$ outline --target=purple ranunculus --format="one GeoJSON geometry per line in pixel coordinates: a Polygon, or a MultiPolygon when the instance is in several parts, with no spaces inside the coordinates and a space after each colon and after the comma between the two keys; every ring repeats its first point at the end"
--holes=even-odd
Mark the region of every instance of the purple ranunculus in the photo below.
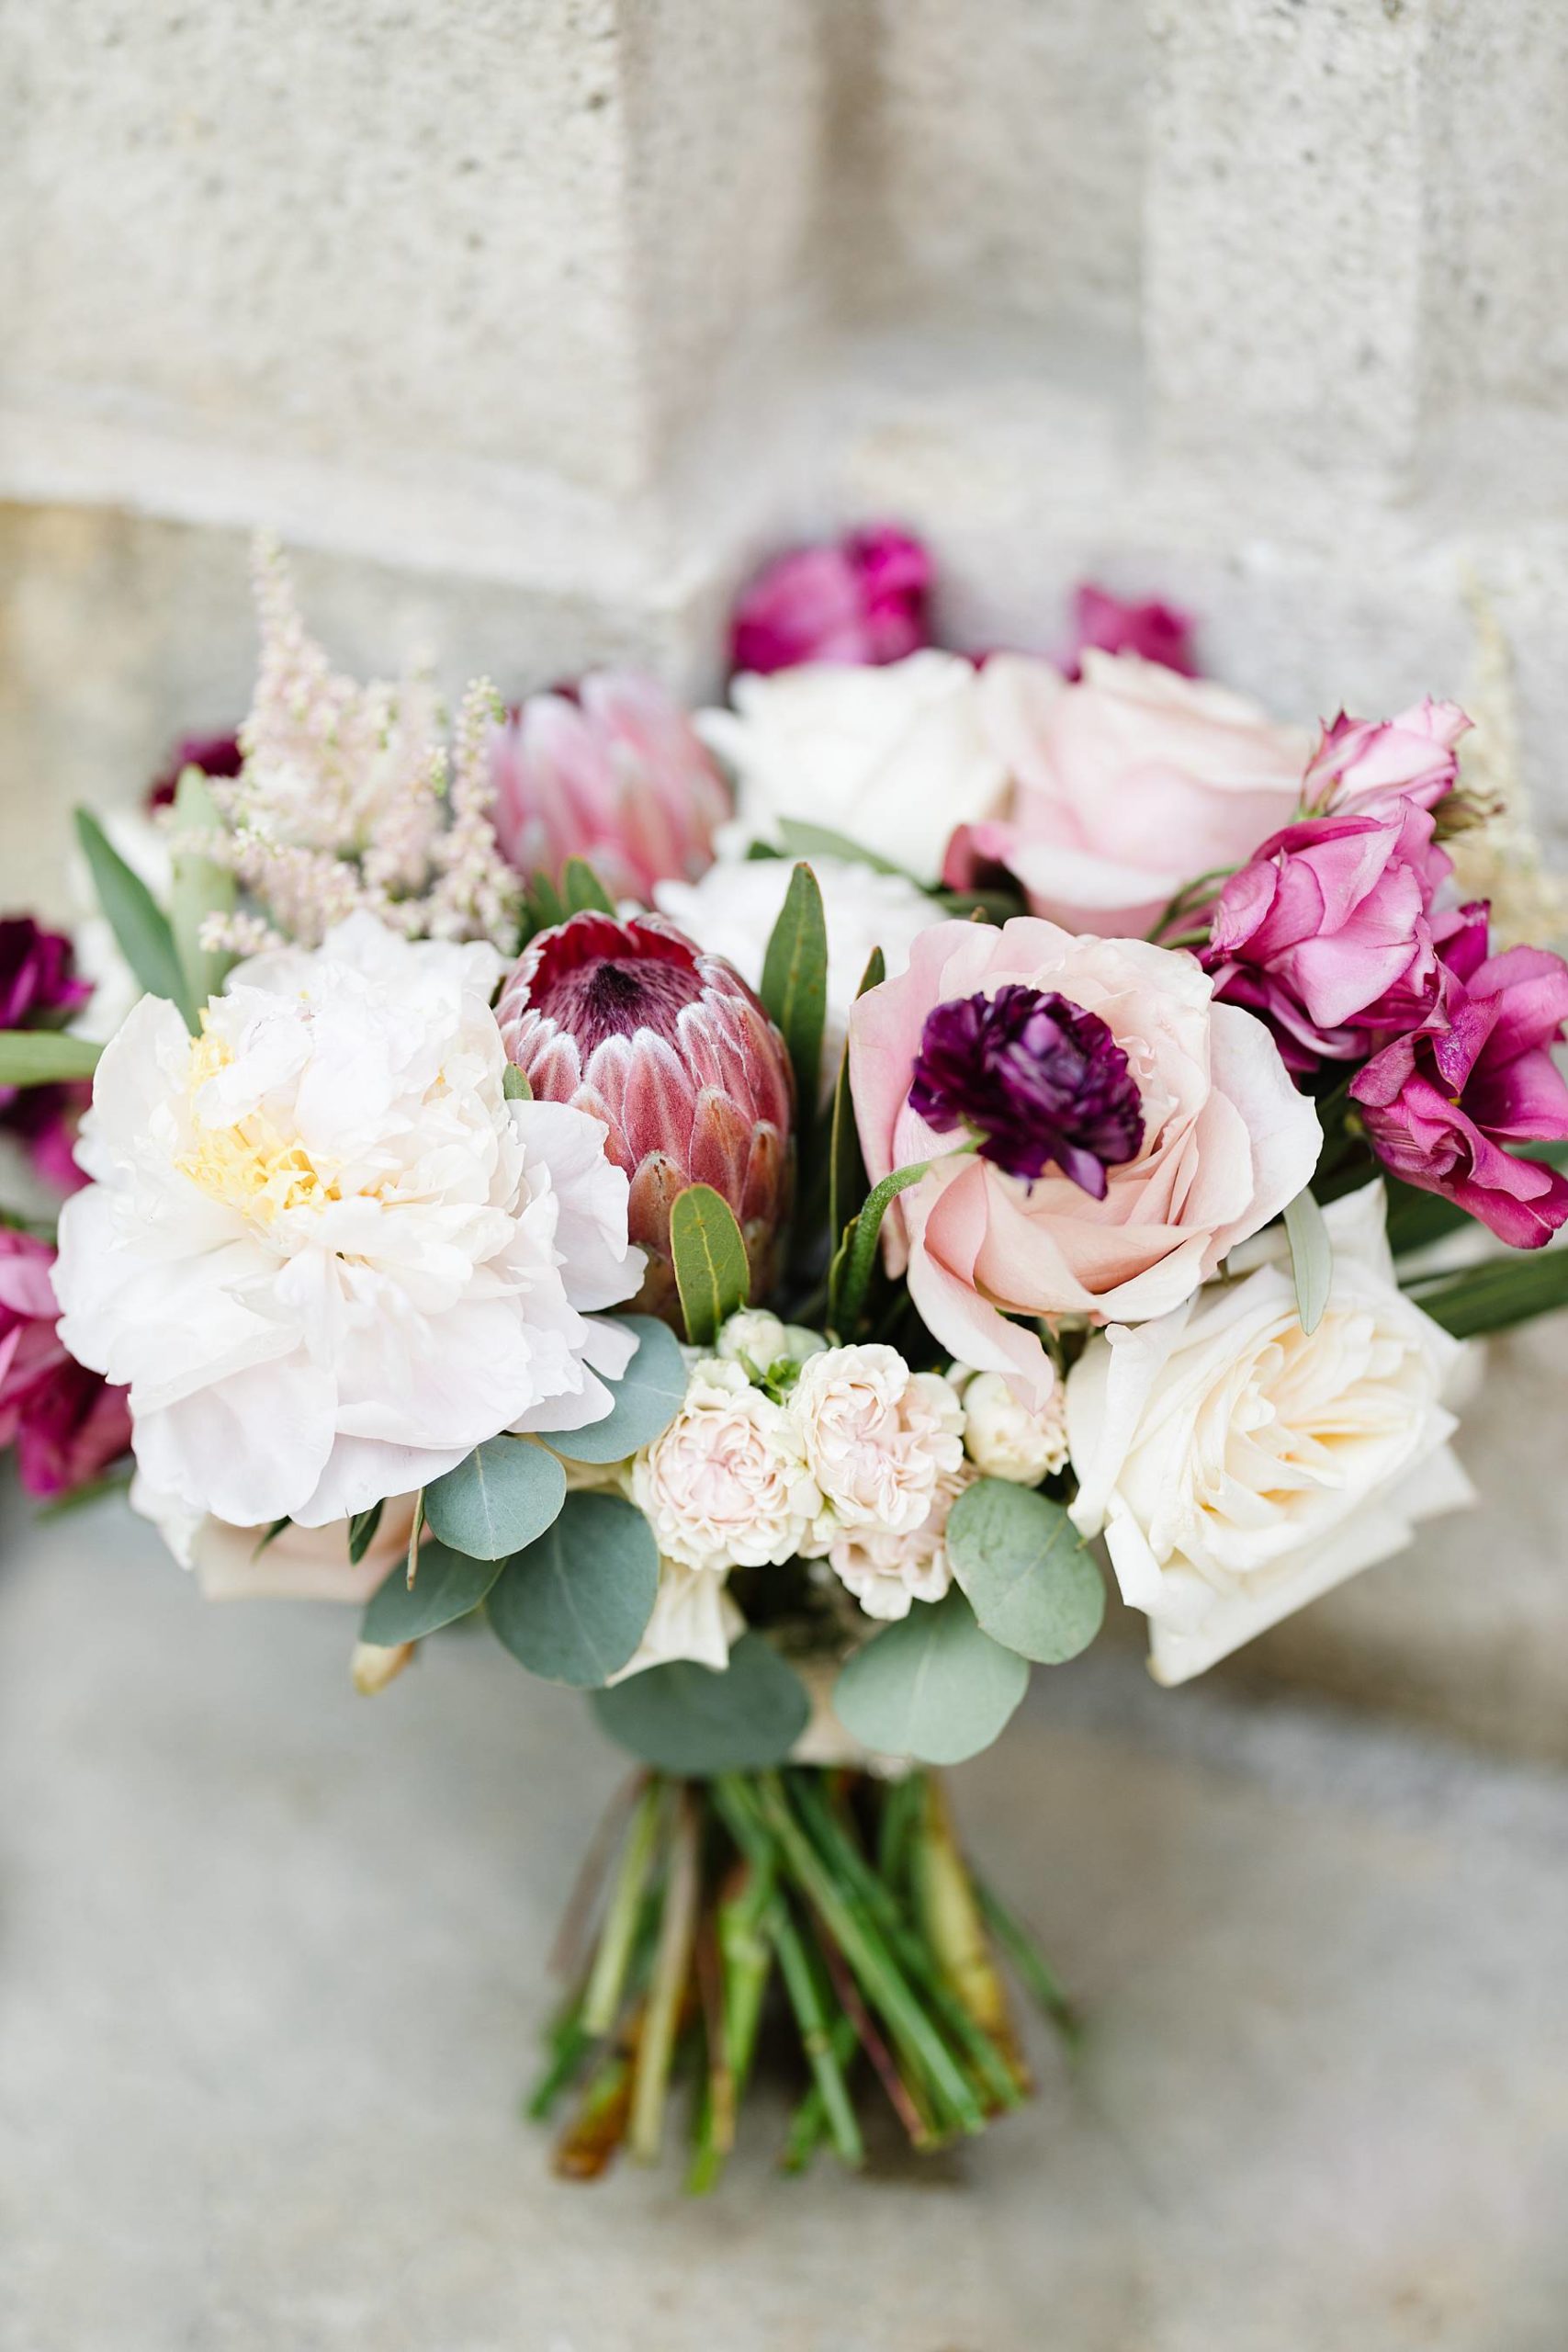
{"type": "Polygon", "coordinates": [[[966,1127],[980,1137],[979,1155],[1027,1182],[1039,1179],[1051,1162],[1094,1199],[1105,1197],[1108,1169],[1133,1160],[1142,1144],[1144,1125],[1139,1094],[1124,1053],[1103,1021],[1055,992],[1009,983],[989,999],[982,993],[937,1004],[926,1019],[908,1096],[909,1107],[941,1133],[966,1127]]]}
{"type": "Polygon", "coordinates": [[[1303,805],[1318,812],[1341,812],[1393,796],[1417,801],[1422,808],[1432,808],[1455,786],[1458,765],[1455,746],[1472,723],[1457,704],[1428,699],[1388,720],[1353,720],[1343,713],[1325,728],[1303,782],[1303,805]]]}
{"type": "MultiPolygon", "coordinates": [[[[76,975],[73,944],[66,935],[41,928],[31,916],[0,917],[0,1029],[58,1028],[87,1002],[92,985],[76,975]]],[[[62,1191],[74,1190],[85,1181],[73,1159],[75,1125],[91,1095],[87,1087],[62,1083],[22,1089],[0,1086],[0,1128],[17,1136],[44,1180],[62,1191]]]]}
{"type": "Polygon", "coordinates": [[[179,739],[148,790],[146,805],[151,809],[173,805],[180,776],[187,767],[195,767],[208,777],[227,778],[240,775],[243,758],[236,733],[228,732],[207,735],[192,735],[179,739]]]}
{"type": "Polygon", "coordinates": [[[1449,1198],[1512,1247],[1538,1248],[1568,1220],[1568,1179],[1552,1167],[1516,1154],[1509,1147],[1568,1139],[1568,1087],[1551,1057],[1568,1022],[1568,965],[1551,952],[1523,945],[1487,955],[1487,909],[1480,905],[1465,909],[1466,921],[1442,951],[1441,987],[1426,1022],[1383,1046],[1350,1081],[1369,1142],[1380,1159],[1405,1182],[1449,1198]]]}
{"type": "Polygon", "coordinates": [[[0,1449],[16,1444],[21,1484],[34,1497],[52,1499],[96,1477],[130,1447],[131,1428],[126,1393],[73,1361],[60,1340],[56,1328],[59,1312],[51,1274],[55,1253],[50,1244],[28,1234],[0,1227],[0,1449]]]}
{"type": "Polygon", "coordinates": [[[731,621],[731,671],[764,674],[812,662],[878,667],[902,659],[931,643],[928,612],[933,564],[922,542],[886,524],[852,531],[840,539],[790,550],[765,565],[740,594],[731,621]]]}
{"type": "Polygon", "coordinates": [[[1199,675],[1192,642],[1193,618],[1184,611],[1158,600],[1130,601],[1086,582],[1075,591],[1072,644],[1062,663],[1065,673],[1075,680],[1081,674],[1082,658],[1088,650],[1117,654],[1132,653],[1185,676],[1199,675]]]}
{"type": "Polygon", "coordinates": [[[1385,1035],[1420,1024],[1438,987],[1438,948],[1461,919],[1434,910],[1452,864],[1435,842],[1433,815],[1414,797],[1388,795],[1378,807],[1299,820],[1276,832],[1224,883],[1214,907],[1210,941],[1200,958],[1214,977],[1216,993],[1267,1020],[1291,1069],[1309,1071],[1321,1060],[1362,1059],[1385,1035]]]}

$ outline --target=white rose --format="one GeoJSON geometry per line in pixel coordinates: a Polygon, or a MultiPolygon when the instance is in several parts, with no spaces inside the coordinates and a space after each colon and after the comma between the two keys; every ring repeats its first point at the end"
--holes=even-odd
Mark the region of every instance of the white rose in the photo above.
{"type": "Polygon", "coordinates": [[[727,1670],[730,1645],[746,1628],[742,1613],[728,1594],[724,1577],[667,1558],[661,1559],[654,1607],[639,1645],[630,1661],[608,1679],[612,1685],[660,1664],[692,1660],[713,1670],[727,1670]]]}
{"type": "MultiPolygon", "coordinates": [[[[835,1084],[846,1037],[851,1007],[874,950],[881,947],[889,975],[905,971],[912,940],[943,912],[933,900],[901,876],[814,853],[809,861],[822,895],[828,949],[827,1004],[822,1058],[822,1093],[826,1100],[835,1084]]],[[[789,858],[726,860],[715,865],[696,882],[661,881],[653,889],[656,907],[706,950],[724,956],[753,988],[760,988],[768,941],[783,905],[795,865],[789,858]]]]}
{"type": "Polygon", "coordinates": [[[170,1003],[144,997],[100,1059],[78,1156],[95,1181],[64,1205],[56,1272],[62,1340],[78,1360],[130,1388],[137,1463],[148,1487],[191,1514],[251,1527],[285,1516],[317,1528],[434,1480],[499,1430],[568,1430],[602,1419],[632,1352],[631,1334],[585,1315],[637,1290],[643,1254],[626,1243],[627,1179],[605,1156],[603,1123],[564,1105],[504,1098],[505,1051],[489,1001],[501,965],[490,947],[409,944],[362,913],[339,925],[318,950],[284,949],[239,965],[194,1040],[170,1003]]]}
{"type": "Polygon", "coordinates": [[[1005,761],[984,729],[976,666],[951,653],[926,650],[880,668],[810,663],[763,676],[742,674],[730,686],[733,709],[698,713],[697,730],[735,772],[740,825],[752,836],[774,840],[779,819],[793,818],[840,831],[923,880],[939,876],[949,838],[958,825],[981,820],[999,807],[1009,781],[1005,761]]]}
{"type": "Polygon", "coordinates": [[[780,1565],[795,1555],[820,1506],[820,1496],[807,1467],[802,1436],[793,1415],[750,1385],[742,1365],[709,1357],[692,1367],[684,1403],[672,1422],[634,1462],[631,1497],[649,1521],[662,1555],[694,1569],[721,1572],[734,1566],[780,1565]]]}
{"type": "Polygon", "coordinates": [[[920,1523],[908,1532],[897,1533],[871,1525],[840,1526],[833,1534],[826,1552],[827,1562],[869,1616],[885,1621],[903,1619],[915,1600],[936,1601],[948,1590],[953,1577],[945,1548],[945,1530],[953,1499],[975,1475],[970,1464],[961,1462],[955,1470],[940,1477],[930,1505],[920,1523]]]}
{"type": "Polygon", "coordinates": [[[804,1364],[790,1396],[791,1408],[804,1435],[807,1461],[829,1510],[816,1532],[815,1550],[828,1548],[836,1527],[871,1528],[891,1536],[909,1535],[925,1524],[941,1479],[955,1473],[962,1459],[963,1408],[951,1385],[938,1374],[913,1373],[896,1349],[878,1343],[827,1349],[804,1364]]]}
{"type": "Polygon", "coordinates": [[[1208,1288],[1163,1319],[1096,1336],[1067,1380],[1067,1433],[1080,1488],[1071,1514],[1084,1534],[1102,1532],[1124,1599],[1150,1617],[1152,1672],[1164,1683],[1183,1681],[1349,1576],[1406,1544],[1416,1521],[1473,1499],[1468,1482],[1445,1443],[1456,1425],[1443,1400],[1462,1355],[1458,1344],[1398,1290],[1386,1242],[1382,1187],[1376,1183],[1325,1210],[1335,1255],[1327,1308],[1310,1338],[1300,1326],[1289,1261],[1269,1263],[1239,1282],[1208,1288]]]}
{"type": "Polygon", "coordinates": [[[1004,1374],[986,1371],[961,1379],[964,1450],[981,1475],[1032,1487],[1064,1468],[1068,1458],[1063,1387],[1060,1381],[1053,1387],[1045,1406],[1038,1409],[1020,1400],[1004,1374]]]}

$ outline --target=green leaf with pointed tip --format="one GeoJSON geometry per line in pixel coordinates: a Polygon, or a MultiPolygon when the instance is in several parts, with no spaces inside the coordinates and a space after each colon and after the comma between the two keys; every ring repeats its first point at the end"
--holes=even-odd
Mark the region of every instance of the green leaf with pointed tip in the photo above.
{"type": "Polygon", "coordinates": [[[562,876],[562,898],[567,914],[588,910],[596,910],[614,916],[615,911],[615,902],[590,864],[581,856],[571,856],[566,862],[562,876]]]}
{"type": "Polygon", "coordinates": [[[1022,1698],[1029,1678],[1028,1661],[982,1631],[963,1592],[955,1586],[936,1604],[913,1603],[908,1617],[895,1623],[852,1656],[838,1677],[832,1706],[845,1730],[875,1751],[939,1765],[955,1764],[983,1750],[998,1737],[1022,1698]]]}
{"type": "Polygon", "coordinates": [[[526,1075],[513,1064],[508,1063],[503,1072],[503,1098],[507,1100],[533,1100],[532,1088],[526,1075]]]}
{"type": "Polygon", "coordinates": [[[1310,1189],[1303,1189],[1284,1209],[1284,1225],[1291,1250],[1299,1317],[1303,1333],[1309,1336],[1318,1328],[1328,1297],[1333,1270],[1332,1247],[1322,1209],[1310,1189]]]}
{"type": "Polygon", "coordinates": [[[19,1088],[91,1079],[103,1048],[96,1043],[58,1031],[43,1030],[0,1030],[0,1086],[19,1088]]]}
{"type": "Polygon", "coordinates": [[[601,1728],[617,1743],[658,1770],[690,1777],[763,1769],[785,1758],[810,1718],[810,1700],[800,1679],[761,1634],[748,1631],[731,1647],[728,1668],[720,1672],[686,1660],[651,1668],[594,1695],[592,1705],[601,1728]]]}
{"type": "MultiPolygon", "coordinates": [[[[853,1111],[847,1041],[840,1061],[834,1095],[829,1166],[829,1236],[836,1243],[864,1202],[868,1187],[853,1111]]],[[[857,1000],[886,978],[886,960],[881,947],[873,950],[856,993],[857,1000]]]]}
{"type": "Polygon", "coordinates": [[[498,1560],[515,1553],[541,1534],[559,1512],[567,1491],[562,1464],[545,1446],[504,1433],[478,1446],[459,1465],[424,1488],[424,1511],[429,1526],[444,1544],[476,1559],[498,1560]]]}
{"type": "Polygon", "coordinates": [[[584,1690],[600,1687],[634,1657],[651,1613],[658,1587],[659,1555],[652,1531],[643,1515],[626,1500],[605,1494],[581,1491],[569,1497],[558,1519],[541,1537],[505,1564],[488,1598],[487,1615],[499,1639],[525,1668],[545,1679],[584,1690]]]}
{"type": "Polygon", "coordinates": [[[697,1347],[711,1346],[727,1317],[748,1302],[750,1273],[744,1242],[732,1210],[718,1193],[705,1184],[693,1184],[675,1196],[671,1214],[671,1257],[689,1340],[697,1347]]]}
{"type": "Polygon", "coordinates": [[[1493,1258],[1461,1272],[1410,1286],[1406,1295],[1455,1338],[1467,1339],[1489,1334],[1568,1306],[1568,1247],[1554,1248],[1493,1258]]]}
{"type": "MultiPolygon", "coordinates": [[[[236,901],[237,887],[233,872],[190,849],[175,851],[170,897],[170,922],[176,954],[191,1004],[197,1009],[218,991],[236,958],[225,951],[207,950],[200,945],[200,929],[208,914],[231,912],[236,901]]],[[[184,769],[176,787],[173,815],[175,838],[204,832],[222,833],[223,822],[203,774],[194,766],[184,769]]]]}
{"type": "Polygon", "coordinates": [[[945,1539],[949,1561],[983,1631],[1028,1659],[1046,1664],[1063,1663],[1089,1646],[1100,1628],[1106,1602],[1102,1577],[1063,1506],[1035,1491],[1005,1480],[984,1478],[964,1488],[952,1507],[945,1539]]]}
{"type": "Polygon", "coordinates": [[[565,919],[568,910],[559,891],[548,875],[537,869],[528,880],[525,891],[525,906],[537,928],[553,928],[565,919]]]}
{"type": "Polygon", "coordinates": [[[351,1564],[357,1565],[362,1561],[378,1531],[382,1514],[383,1503],[378,1501],[367,1510],[353,1516],[348,1522],[348,1546],[351,1564]]]}
{"type": "Polygon", "coordinates": [[[574,1431],[547,1432],[545,1442],[570,1461],[604,1464],[623,1461],[662,1433],[680,1409],[686,1390],[686,1369],[680,1347],[669,1327],[647,1315],[604,1317],[636,1334],[639,1345],[619,1382],[606,1382],[615,1399],[608,1418],[574,1431]]]}
{"type": "Polygon", "coordinates": [[[195,1011],[168,921],[141,880],[113,848],[97,820],[85,808],[75,811],[76,831],[102,910],[136,979],[146,992],[174,1001],[193,1032],[197,1025],[195,1011]]]}
{"type": "Polygon", "coordinates": [[[913,882],[918,888],[923,887],[908,870],[838,831],[799,819],[781,818],[777,830],[786,854],[795,857],[823,856],[862,865],[913,882]]]}
{"type": "Polygon", "coordinates": [[[360,1628],[360,1640],[385,1648],[421,1639],[471,1612],[483,1600],[501,1572],[502,1562],[478,1559],[427,1539],[420,1547],[414,1584],[410,1588],[406,1562],[400,1556],[367,1602],[360,1628]]]}
{"type": "Polygon", "coordinates": [[[796,864],[766,949],[759,996],[784,1038],[795,1077],[797,1123],[809,1125],[816,1114],[827,1002],[828,944],[821,892],[808,864],[796,864]]]}

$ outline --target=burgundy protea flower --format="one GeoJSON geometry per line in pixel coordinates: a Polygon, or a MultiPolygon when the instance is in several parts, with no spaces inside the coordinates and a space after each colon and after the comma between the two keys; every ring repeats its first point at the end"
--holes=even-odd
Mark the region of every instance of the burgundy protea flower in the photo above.
{"type": "Polygon", "coordinates": [[[59,1340],[56,1329],[59,1309],[52,1284],[53,1248],[31,1235],[0,1227],[0,1449],[16,1444],[20,1479],[25,1490],[40,1498],[55,1498],[98,1476],[130,1447],[131,1428],[126,1393],[73,1361],[59,1340]]]}
{"type": "Polygon", "coordinates": [[[243,763],[243,754],[237,735],[231,732],[205,735],[193,735],[181,738],[173,747],[165,762],[148,790],[146,805],[150,810],[173,805],[180,777],[186,768],[194,766],[208,777],[227,778],[239,776],[243,763]]]}
{"type": "Polygon", "coordinates": [[[491,771],[495,788],[493,824],[502,853],[517,872],[558,877],[565,861],[575,854],[587,860],[613,896],[649,902],[659,880],[696,880],[714,861],[713,832],[731,813],[729,797],[717,767],[680,706],[656,680],[637,674],[607,672],[586,674],[575,687],[535,695],[512,712],[491,737],[491,771]]]}
{"type": "Polygon", "coordinates": [[[679,1326],[680,1313],[670,1256],[670,1213],[675,1195],[699,1182],[717,1191],[733,1209],[746,1240],[754,1301],[765,1297],[773,1285],[794,1185],[793,1081],[783,1042],[752,990],[725,959],[705,954],[671,925],[655,917],[623,922],[589,910],[536,936],[503,986],[496,1012],[510,1060],[525,1075],[536,1097],[574,1104],[605,1121],[611,1155],[630,1177],[629,1236],[649,1254],[638,1305],[679,1326]]]}
{"type": "MultiPolygon", "coordinates": [[[[87,1001],[92,985],[76,975],[73,943],[64,934],[45,930],[29,915],[0,918],[0,1029],[60,1027],[87,1001]]],[[[58,1084],[22,1089],[0,1086],[0,1126],[17,1136],[45,1180],[62,1190],[74,1189],[83,1180],[72,1159],[75,1125],[91,1094],[85,1086],[58,1084]]]]}
{"type": "Polygon", "coordinates": [[[731,670],[763,674],[809,662],[877,666],[900,660],[931,643],[928,609],[932,576],[931,558],[922,543],[892,526],[882,525],[852,531],[840,539],[792,549],[770,561],[750,582],[737,602],[731,623],[731,670]]]}
{"type": "Polygon", "coordinates": [[[940,1003],[927,1015],[908,1099],[912,1109],[941,1133],[964,1127],[979,1137],[979,1155],[1030,1183],[1052,1162],[1096,1200],[1106,1196],[1106,1170],[1134,1159],[1145,1132],[1139,1094],[1125,1055],[1103,1020],[1055,992],[1010,983],[989,998],[981,993],[940,1003]]]}

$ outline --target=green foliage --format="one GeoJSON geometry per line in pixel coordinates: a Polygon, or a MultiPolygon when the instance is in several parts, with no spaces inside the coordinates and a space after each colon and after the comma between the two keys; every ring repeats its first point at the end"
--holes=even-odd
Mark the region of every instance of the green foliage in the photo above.
{"type": "Polygon", "coordinates": [[[872,1191],[856,1217],[848,1224],[829,1272],[829,1329],[847,1341],[854,1338],[876,1262],[881,1224],[894,1198],[929,1173],[932,1163],[925,1160],[890,1172],[872,1191]]]}
{"type": "Polygon", "coordinates": [[[384,1505],[378,1501],[367,1510],[352,1516],[348,1524],[348,1548],[351,1564],[357,1565],[362,1561],[378,1531],[384,1505]]]}
{"type": "Polygon", "coordinates": [[[660,1561],[652,1532],[640,1512],[618,1497],[591,1492],[570,1495],[558,1517],[541,1537],[506,1563],[489,1595],[487,1615],[499,1639],[527,1669],[546,1679],[581,1689],[598,1687],[633,1657],[649,1621],[657,1590],[660,1561]]]}
{"type": "Polygon", "coordinates": [[[524,1548],[546,1530],[560,1511],[566,1492],[565,1474],[559,1460],[543,1446],[523,1438],[502,1434],[477,1447],[459,1465],[424,1488],[424,1509],[428,1524],[443,1543],[479,1560],[501,1560],[524,1548]]]}
{"type": "Polygon", "coordinates": [[[1498,1331],[1568,1305],[1568,1246],[1496,1257],[1456,1274],[1428,1279],[1410,1287],[1415,1302],[1455,1337],[1464,1339],[1498,1331]]]}
{"type": "MultiPolygon", "coordinates": [[[[238,890],[233,872],[188,849],[175,854],[170,899],[170,923],[175,947],[190,1004],[197,1010],[219,990],[235,958],[226,952],[203,949],[198,934],[208,914],[232,910],[238,890]]],[[[222,820],[206,779],[198,769],[187,766],[178,780],[173,811],[175,837],[201,832],[221,833],[222,820]]]]}
{"type": "Polygon", "coordinates": [[[908,870],[837,831],[805,820],[785,817],[779,820],[778,832],[786,854],[797,858],[825,856],[868,867],[911,882],[918,888],[924,888],[908,870]]]}
{"type": "Polygon", "coordinates": [[[567,859],[563,871],[561,894],[567,915],[587,910],[596,910],[615,917],[615,901],[589,863],[580,855],[567,859]]]}
{"type": "Polygon", "coordinates": [[[533,1100],[531,1083],[523,1071],[509,1062],[503,1070],[502,1091],[504,1100],[533,1100]]]}
{"type": "Polygon", "coordinates": [[[819,888],[808,864],[795,865],[784,900],[766,948],[760,994],[762,1002],[784,1038],[795,1077],[797,1123],[802,1129],[811,1125],[816,1113],[827,1001],[828,951],[826,924],[819,888]]]}
{"type": "Polygon", "coordinates": [[[834,1690],[833,1708],[846,1730],[874,1750],[941,1765],[955,1764],[983,1750],[998,1736],[1024,1694],[1030,1672],[1026,1659],[983,1632],[963,1591],[955,1586],[936,1604],[915,1603],[906,1618],[894,1623],[849,1657],[834,1690]]]}
{"type": "MultiPolygon", "coordinates": [[[[829,1231],[837,1243],[848,1224],[863,1206],[868,1186],[853,1112],[847,1043],[840,1062],[833,1099],[829,1168],[829,1231]]],[[[883,982],[886,976],[886,960],[881,947],[874,948],[856,992],[857,999],[883,982]]]]}
{"type": "Polygon", "coordinates": [[[960,1493],[950,1514],[945,1541],[951,1565],[983,1631],[1025,1658],[1046,1664],[1061,1663],[1081,1653],[1095,1637],[1104,1616],[1105,1596],[1101,1576],[1063,1507],[1036,1491],[1003,1480],[981,1479],[960,1493]]]}
{"type": "Polygon", "coordinates": [[[592,1703],[602,1729],[617,1743],[659,1770],[692,1777],[760,1770],[784,1758],[809,1720],[810,1703],[804,1684],[761,1634],[748,1631],[732,1646],[728,1669],[720,1673],[686,1660],[653,1668],[595,1695],[592,1703]]]}
{"type": "Polygon", "coordinates": [[[174,1002],[194,1033],[197,1009],[188,989],[169,922],[141,880],[113,848],[96,818],[84,808],[75,811],[76,831],[100,904],[130,969],[144,991],[174,1002]]]}
{"type": "Polygon", "coordinates": [[[1284,1225],[1291,1250],[1298,1311],[1303,1331],[1309,1336],[1316,1329],[1327,1302],[1333,1272],[1332,1247],[1321,1207],[1309,1189],[1304,1189],[1289,1203],[1284,1211],[1284,1225]]]}
{"type": "Polygon", "coordinates": [[[426,1541],[419,1549],[415,1579],[411,1589],[406,1563],[399,1558],[366,1605],[359,1635],[365,1643],[389,1647],[421,1639],[469,1613],[483,1600],[501,1571],[501,1562],[477,1559],[437,1542],[426,1541]]]}
{"type": "Polygon", "coordinates": [[[20,1088],[91,1079],[103,1048],[95,1042],[51,1030],[0,1030],[0,1086],[20,1088]]]}
{"type": "Polygon", "coordinates": [[[620,1382],[608,1383],[615,1401],[607,1419],[575,1431],[550,1432],[547,1441],[556,1453],[577,1463],[609,1464],[622,1461],[656,1439],[674,1418],[684,1398],[686,1380],[685,1362],[672,1332],[659,1319],[643,1315],[607,1318],[635,1332],[639,1345],[620,1382]]]}
{"type": "Polygon", "coordinates": [[[693,1184],[675,1196],[671,1214],[671,1257],[689,1340],[697,1347],[710,1347],[727,1317],[747,1304],[750,1289],[750,1272],[743,1238],[732,1211],[719,1193],[706,1184],[693,1184]]]}

